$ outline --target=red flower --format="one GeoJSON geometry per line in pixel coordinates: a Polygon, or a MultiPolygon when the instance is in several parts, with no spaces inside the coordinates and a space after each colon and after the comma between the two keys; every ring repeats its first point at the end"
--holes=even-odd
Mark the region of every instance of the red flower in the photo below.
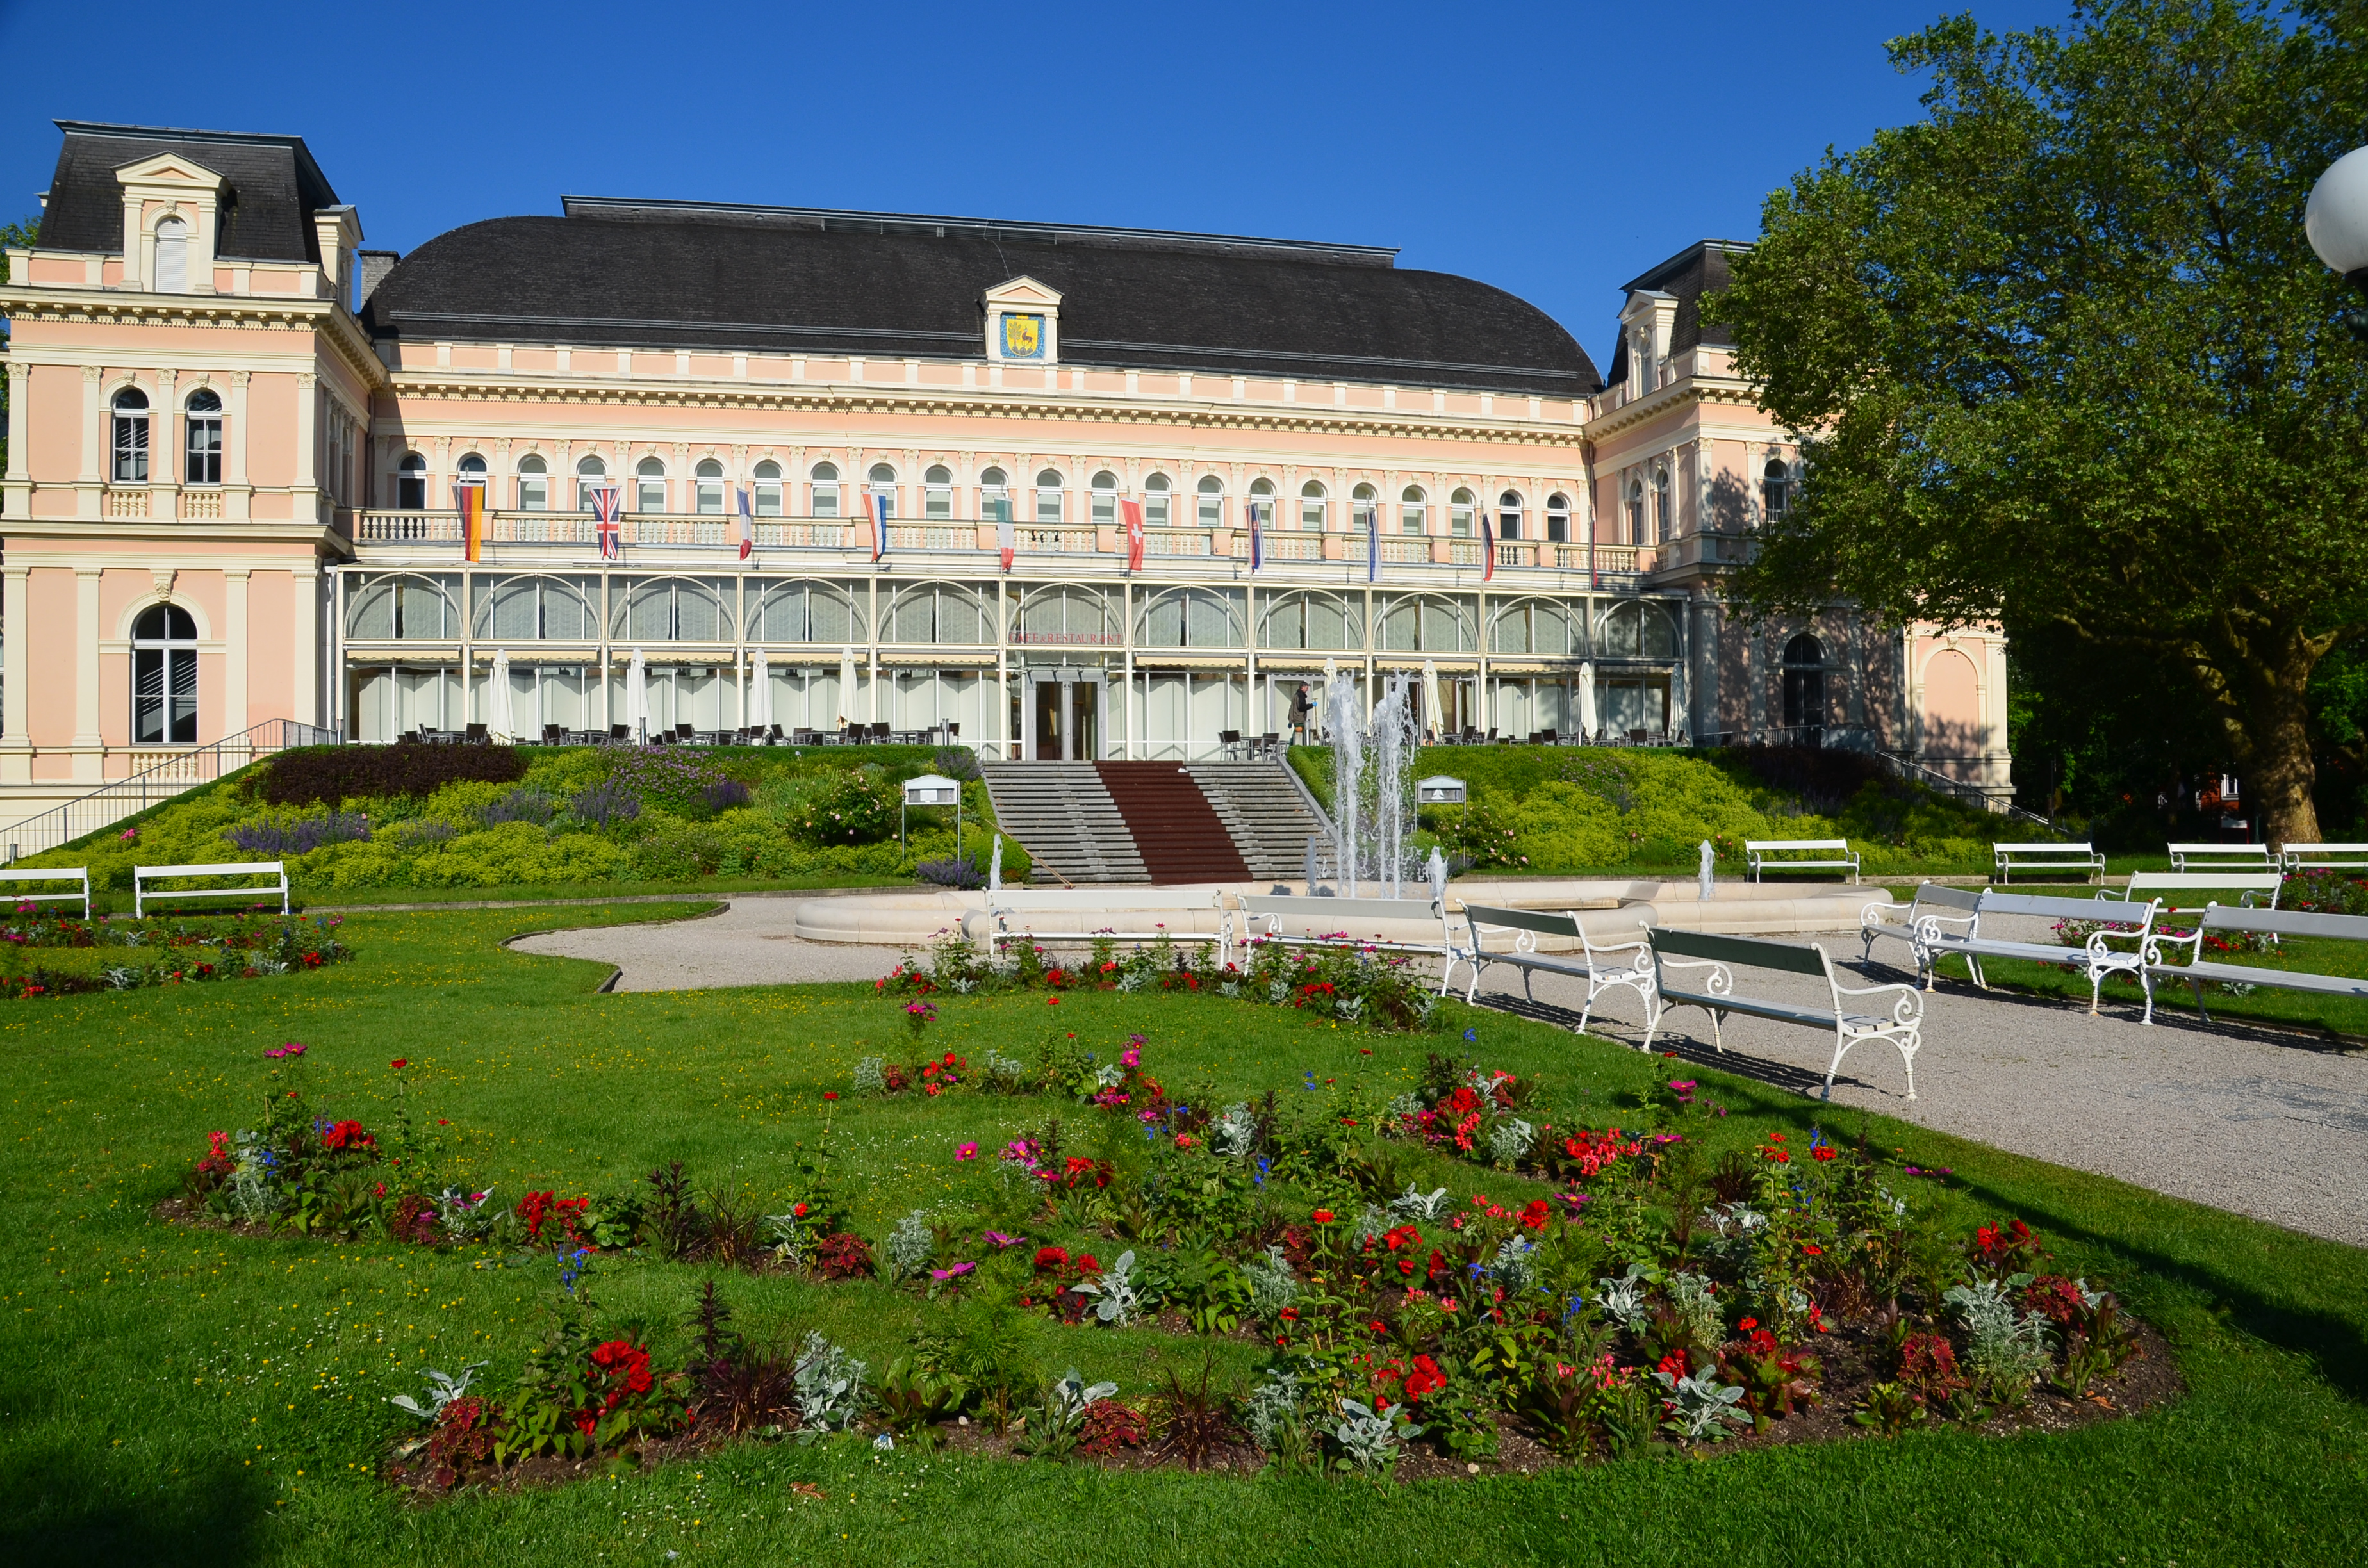
{"type": "Polygon", "coordinates": [[[1812,1150],[1813,1158],[1819,1162],[1827,1162],[1837,1157],[1838,1151],[1833,1145],[1820,1144],[1812,1150]]]}
{"type": "Polygon", "coordinates": [[[1071,1258],[1066,1250],[1056,1245],[1047,1245],[1038,1249],[1033,1257],[1034,1267],[1040,1271],[1054,1271],[1066,1267],[1071,1258]]]}
{"type": "Polygon", "coordinates": [[[399,1071],[404,1069],[407,1065],[407,1058],[396,1058],[391,1063],[391,1067],[394,1070],[399,1071]]]}
{"type": "Polygon", "coordinates": [[[794,1217],[803,1218],[808,1213],[808,1205],[802,1201],[793,1205],[792,1212],[794,1217]]]}
{"type": "Polygon", "coordinates": [[[826,1101],[834,1101],[839,1096],[836,1091],[825,1091],[823,1096],[826,1101]]]}
{"type": "Polygon", "coordinates": [[[1822,1256],[1824,1249],[1813,1244],[1804,1244],[1804,1252],[1810,1256],[1822,1256]]]}
{"type": "Polygon", "coordinates": [[[1447,1381],[1432,1358],[1427,1355],[1418,1355],[1414,1358],[1413,1368],[1406,1376],[1403,1386],[1406,1398],[1417,1401],[1429,1393],[1444,1387],[1447,1381]]]}
{"type": "Polygon", "coordinates": [[[1531,1200],[1521,1212],[1521,1224],[1530,1230],[1542,1231],[1547,1228],[1551,1219],[1551,1210],[1549,1204],[1543,1199],[1531,1200]]]}
{"type": "Polygon", "coordinates": [[[1759,1327],[1759,1321],[1754,1317],[1744,1317],[1739,1324],[1739,1327],[1746,1331],[1753,1330],[1759,1327]]]}
{"type": "Polygon", "coordinates": [[[1086,1274],[1098,1274],[1101,1271],[1100,1267],[1094,1255],[1087,1253],[1076,1255],[1073,1260],[1079,1272],[1086,1274]]]}
{"type": "Polygon", "coordinates": [[[1313,1210],[1311,1217],[1316,1224],[1328,1224],[1334,1221],[1336,1218],[1334,1211],[1326,1209],[1317,1209],[1313,1210]]]}

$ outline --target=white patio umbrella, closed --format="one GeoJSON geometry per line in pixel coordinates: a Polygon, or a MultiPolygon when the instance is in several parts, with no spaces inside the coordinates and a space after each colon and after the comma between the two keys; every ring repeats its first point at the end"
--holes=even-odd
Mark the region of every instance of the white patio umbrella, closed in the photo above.
{"type": "Polygon", "coordinates": [[[1444,728],[1438,673],[1434,661],[1425,660],[1422,671],[1425,730],[1432,736],[1444,734],[1444,728]]]}
{"type": "Polygon", "coordinates": [[[509,663],[506,649],[497,649],[490,672],[486,722],[489,734],[497,739],[513,740],[517,733],[514,720],[509,663]]]}
{"type": "Polygon", "coordinates": [[[849,645],[844,647],[840,663],[838,716],[848,722],[855,722],[849,717],[856,710],[857,679],[857,662],[854,649],[849,645]]]}
{"type": "Polygon", "coordinates": [[[1600,739],[1594,670],[1591,662],[1581,664],[1578,677],[1578,712],[1580,727],[1588,739],[1600,739]]]}
{"type": "Polygon", "coordinates": [[[750,694],[745,708],[746,723],[752,728],[761,732],[768,730],[772,722],[772,706],[769,685],[769,671],[765,649],[758,647],[754,653],[750,694]]]}
{"type": "Polygon", "coordinates": [[[625,698],[627,724],[636,744],[646,744],[649,719],[645,661],[643,651],[637,645],[632,651],[627,675],[625,698]]]}

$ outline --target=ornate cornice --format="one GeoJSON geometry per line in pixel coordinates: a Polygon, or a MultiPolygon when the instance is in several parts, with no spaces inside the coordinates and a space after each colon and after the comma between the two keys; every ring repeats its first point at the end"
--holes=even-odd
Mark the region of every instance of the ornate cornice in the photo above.
{"type": "Polygon", "coordinates": [[[1582,449],[1584,426],[1406,410],[1353,409],[1328,403],[1239,404],[1213,400],[1175,400],[1003,388],[954,388],[853,382],[746,383],[717,381],[529,377],[481,371],[458,373],[440,366],[392,371],[387,389],[399,398],[472,403],[557,403],[761,410],[766,412],[928,415],[1109,424],[1152,424],[1203,429],[1269,430],[1323,435],[1383,435],[1582,449]]]}
{"type": "Polygon", "coordinates": [[[74,289],[21,284],[0,287],[0,313],[16,322],[170,327],[225,327],[268,331],[310,331],[332,343],[343,361],[374,392],[387,388],[388,372],[357,322],[334,301],[252,295],[176,294],[97,289],[74,289]]]}
{"type": "Polygon", "coordinates": [[[1693,375],[1655,390],[1652,393],[1592,420],[1582,426],[1589,442],[1598,442],[1689,405],[1704,403],[1738,406],[1757,410],[1759,406],[1746,383],[1738,379],[1693,375]]]}

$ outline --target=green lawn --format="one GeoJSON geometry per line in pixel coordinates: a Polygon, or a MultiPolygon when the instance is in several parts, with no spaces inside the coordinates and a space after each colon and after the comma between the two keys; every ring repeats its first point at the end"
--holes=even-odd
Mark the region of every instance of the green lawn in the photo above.
{"type": "MultiPolygon", "coordinates": [[[[514,1200],[528,1185],[598,1192],[677,1158],[700,1180],[774,1196],[857,1059],[900,1038],[899,1013],[862,985],[598,995],[605,965],[514,954],[497,943],[527,929],[669,916],[647,907],[355,916],[342,931],[361,956],[338,970],[256,982],[4,1005],[0,1063],[10,1135],[0,1147],[0,1284],[9,1320],[0,1361],[0,1546],[11,1562],[1149,1562],[1903,1563],[2333,1563],[2368,1560],[2368,1254],[1880,1119],[1871,1136],[1963,1184],[1910,1190],[1950,1230],[2012,1212],[2044,1231],[2066,1271],[2106,1276],[2170,1339],[2192,1392],[2170,1409],[2063,1436],[1998,1439],[1955,1431],[1414,1486],[1137,1474],[835,1446],[741,1446],[630,1480],[411,1506],[373,1479],[419,1367],[488,1358],[496,1387],[518,1369],[551,1270],[479,1267],[484,1256],[187,1232],[149,1217],[214,1130],[253,1123],[267,1046],[308,1040],[314,1091],[348,1114],[383,1120],[389,1058],[407,1057],[415,1112],[454,1121],[467,1174],[514,1200]]],[[[951,1049],[1027,1051],[1053,1024],[1112,1045],[1139,1028],[1167,1080],[1241,1094],[1316,1074],[1410,1085],[1431,1041],[1372,1037],[1215,997],[1072,994],[1054,1015],[1039,995],[941,999],[937,1039],[951,1049]]],[[[950,1157],[956,1141],[995,1142],[1041,1119],[1045,1101],[962,1095],[834,1107],[865,1233],[988,1178],[950,1157]]],[[[1657,1062],[1522,1019],[1449,1009],[1488,1065],[1543,1077],[1555,1119],[1619,1120],[1657,1062]]],[[[822,1329],[882,1365],[927,1309],[887,1287],[726,1276],[723,1290],[754,1330],[822,1329]]],[[[1038,1354],[1144,1393],[1156,1367],[1199,1347],[1158,1334],[1043,1326],[1038,1354]]],[[[705,1271],[632,1257],[602,1261],[595,1278],[603,1309],[671,1335],[705,1271]]],[[[1722,1147],[1812,1126],[1820,1108],[1742,1080],[1695,1074],[1735,1114],[1708,1127],[1722,1147]]],[[[1457,1196],[1527,1184],[1441,1164],[1457,1196]]]]}

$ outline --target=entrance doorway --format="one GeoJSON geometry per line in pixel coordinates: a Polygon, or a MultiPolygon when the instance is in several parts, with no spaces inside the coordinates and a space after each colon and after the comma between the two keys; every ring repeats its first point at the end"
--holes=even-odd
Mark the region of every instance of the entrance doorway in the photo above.
{"type": "Polygon", "coordinates": [[[1036,761],[1094,761],[1101,756],[1099,728],[1101,679],[1098,670],[1063,671],[1030,676],[1024,713],[1028,728],[1023,739],[1023,755],[1036,761]]]}

